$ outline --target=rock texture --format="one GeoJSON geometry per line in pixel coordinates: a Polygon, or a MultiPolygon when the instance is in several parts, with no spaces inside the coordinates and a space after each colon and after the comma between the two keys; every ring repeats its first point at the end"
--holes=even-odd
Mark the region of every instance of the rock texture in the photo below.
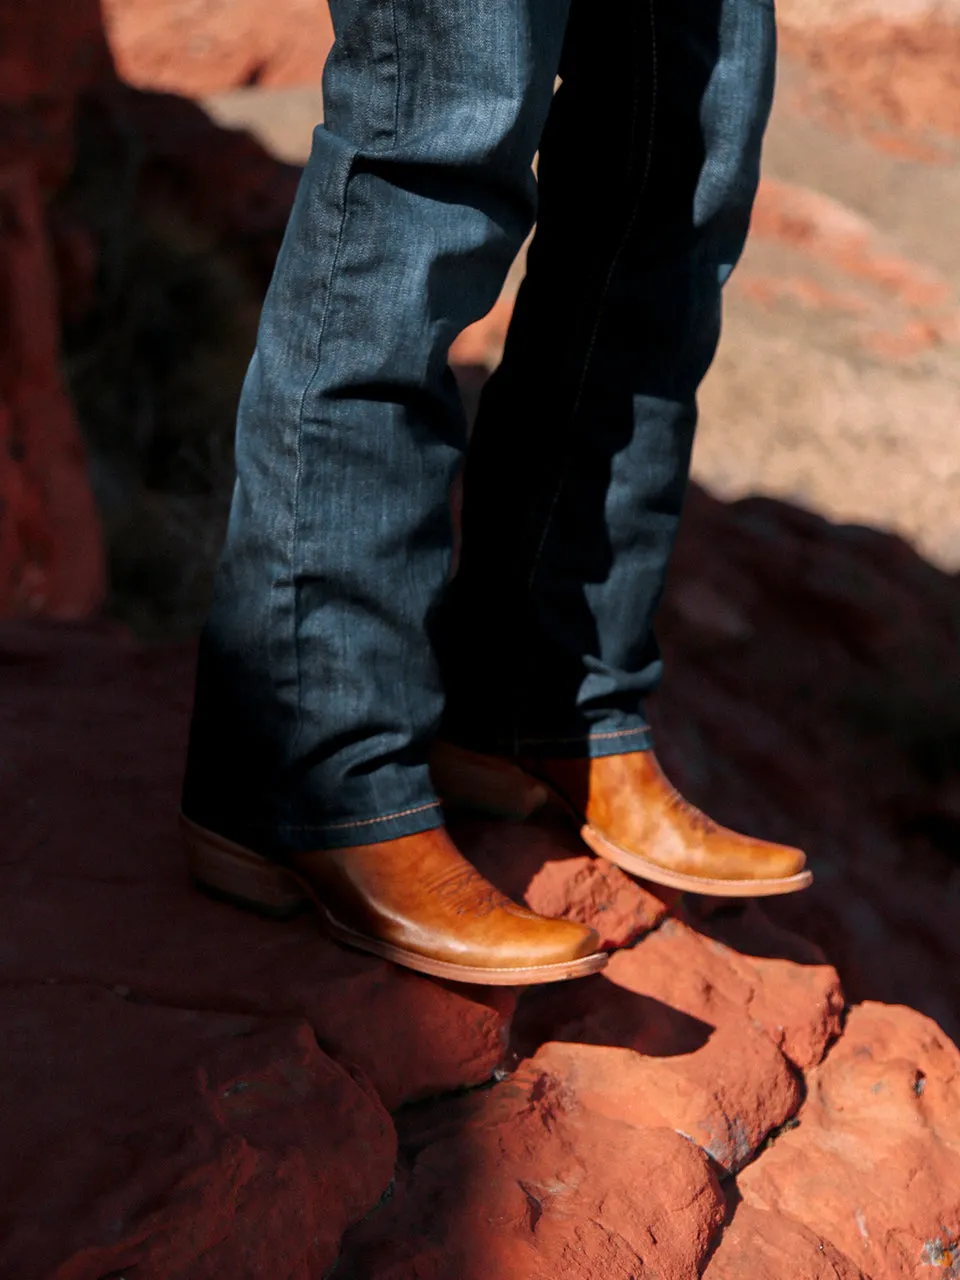
{"type": "Polygon", "coordinates": [[[103,0],[104,17],[119,71],[128,82],[144,88],[196,95],[245,84],[272,85],[315,84],[319,79],[334,35],[325,0],[276,0],[267,6],[256,0],[234,0],[228,6],[205,0],[103,0]]]}
{"type": "Polygon", "coordinates": [[[405,1116],[399,1122],[404,1160],[393,1201],[345,1240],[341,1273],[371,1280],[404,1280],[430,1276],[482,1280],[493,1275],[518,1280],[595,1276],[621,1280],[646,1273],[677,1280],[696,1275],[722,1222],[725,1208],[720,1187],[704,1153],[669,1129],[626,1126],[585,1109],[564,1095],[562,1082],[533,1063],[492,1090],[405,1116]]]}
{"type": "Polygon", "coordinates": [[[353,1077],[321,1051],[310,1028],[302,1021],[234,1016],[140,1003],[127,992],[82,985],[65,987],[18,985],[0,995],[4,1084],[3,1124],[0,1128],[0,1275],[32,1280],[49,1276],[115,1276],[128,1269],[152,1280],[210,1280],[227,1275],[309,1276],[322,1274],[336,1259],[343,1230],[374,1206],[392,1179],[397,1140],[390,1118],[366,1080],[353,1077]]]}
{"type": "Polygon", "coordinates": [[[732,1221],[724,1232],[720,1246],[702,1273],[705,1280],[756,1280],[761,1276],[766,1280],[864,1280],[864,1273],[828,1240],[789,1217],[756,1209],[742,1202],[737,1207],[732,1221]]]}
{"type": "Polygon", "coordinates": [[[798,1128],[784,1135],[739,1182],[745,1204],[765,1210],[775,1210],[824,1232],[874,1280],[956,1273],[960,1250],[960,1140],[955,1119],[960,1112],[960,1053],[933,1022],[910,1010],[867,1003],[852,1010],[842,1038],[825,1062],[808,1075],[808,1098],[798,1116],[798,1128]],[[893,1221],[889,1206],[900,1206],[893,1221]]]}

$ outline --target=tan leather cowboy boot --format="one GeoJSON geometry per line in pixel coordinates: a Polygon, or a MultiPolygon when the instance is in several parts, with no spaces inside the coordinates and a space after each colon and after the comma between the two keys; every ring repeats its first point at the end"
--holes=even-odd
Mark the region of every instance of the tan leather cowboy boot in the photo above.
{"type": "Polygon", "coordinates": [[[568,921],[546,919],[512,902],[481,876],[460,853],[443,828],[369,845],[294,855],[284,867],[196,825],[181,814],[180,823],[191,872],[200,885],[233,902],[280,917],[293,915],[310,900],[314,903],[325,931],[335,940],[431,976],[483,985],[524,985],[585,976],[605,967],[607,956],[597,950],[598,934],[588,927],[568,921]]]}
{"type": "Polygon", "coordinates": [[[813,881],[803,851],[745,836],[720,826],[684,799],[668,781],[650,749],[591,759],[520,759],[517,763],[442,743],[436,745],[431,761],[434,784],[445,803],[523,819],[550,800],[558,801],[579,824],[581,837],[594,852],[638,877],[677,889],[714,896],[756,897],[787,893],[803,889],[813,881]]]}

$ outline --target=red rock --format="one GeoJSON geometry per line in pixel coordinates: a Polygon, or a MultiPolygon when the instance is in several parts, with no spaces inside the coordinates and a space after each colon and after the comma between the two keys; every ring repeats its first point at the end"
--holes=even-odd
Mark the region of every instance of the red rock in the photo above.
{"type": "Polygon", "coordinates": [[[0,358],[0,617],[29,616],[75,619],[92,615],[102,603],[105,587],[105,571],[99,519],[89,484],[83,446],[59,368],[59,326],[54,303],[57,291],[36,176],[27,164],[0,169],[0,220],[5,232],[0,252],[0,323],[5,339],[0,358]]]}
{"type": "Polygon", "coordinates": [[[402,1171],[392,1200],[346,1238],[341,1263],[346,1273],[370,1280],[422,1280],[455,1277],[459,1280],[546,1280],[628,1280],[641,1274],[681,1280],[696,1276],[724,1215],[722,1195],[705,1156],[686,1140],[664,1129],[635,1129],[570,1106],[557,1082],[530,1066],[513,1079],[482,1093],[412,1111],[401,1123],[402,1171]]]}
{"type": "Polygon", "coordinates": [[[738,1018],[709,1031],[705,1044],[690,1054],[646,1055],[626,1047],[586,1045],[577,1043],[548,1043],[537,1053],[532,1064],[561,1082],[568,1096],[587,1111],[626,1125],[670,1128],[690,1139],[710,1155],[724,1172],[735,1172],[751,1159],[767,1135],[790,1118],[800,1104],[801,1087],[780,1053],[767,1037],[738,1018]]]}
{"type": "Polygon", "coordinates": [[[135,1003],[111,992],[85,986],[28,986],[0,993],[4,1083],[0,1141],[0,1180],[3,1224],[0,1228],[0,1273],[21,1280],[95,1280],[129,1270],[148,1280],[215,1280],[227,1276],[306,1277],[323,1273],[336,1259],[341,1234],[375,1205],[392,1178],[396,1146],[393,1124],[367,1083],[351,1076],[323,1053],[303,1021],[251,1018],[135,1003]]]}
{"type": "Polygon", "coordinates": [[[702,1274],[704,1280],[839,1280],[866,1280],[861,1270],[832,1244],[790,1217],[758,1210],[742,1204],[737,1207],[733,1220],[725,1229],[719,1245],[702,1274]]]}
{"type": "Polygon", "coordinates": [[[801,963],[776,955],[742,953],[694,930],[679,920],[669,919],[632,950],[615,953],[606,972],[609,980],[625,989],[654,998],[714,1025],[721,1025],[731,1010],[762,1029],[792,1063],[805,1068],[818,1060],[831,1039],[839,1032],[843,1000],[835,970],[822,963],[801,963]]]}
{"type": "Polygon", "coordinates": [[[668,906],[652,892],[607,861],[584,857],[545,862],[527,886],[525,897],[528,906],[543,915],[565,918],[590,925],[599,931],[601,949],[613,949],[631,945],[657,925],[668,913],[668,906]]]}
{"type": "Polygon", "coordinates": [[[243,84],[286,85],[318,83],[334,35],[328,9],[323,0],[278,0],[267,6],[252,0],[237,0],[227,7],[208,3],[131,0],[104,0],[103,9],[110,41],[120,74],[133,85],[195,96],[243,84]]]}
{"type": "Polygon", "coordinates": [[[751,988],[746,1004],[751,1018],[755,1019],[794,1065],[804,1070],[819,1062],[830,1043],[840,1032],[845,998],[836,972],[817,945],[777,925],[755,901],[736,913],[719,915],[701,928],[703,933],[724,945],[724,959],[751,988]]]}
{"type": "Polygon", "coordinates": [[[785,51],[807,63],[819,101],[818,106],[834,126],[859,131],[877,143],[901,141],[903,154],[943,162],[942,144],[960,135],[960,94],[956,74],[960,40],[956,4],[889,4],[860,7],[860,12],[850,15],[847,3],[839,5],[824,30],[822,11],[811,25],[794,18],[783,34],[785,51]]]}
{"type": "Polygon", "coordinates": [[[842,1036],[823,1063],[808,1074],[808,1098],[799,1115],[799,1127],[783,1134],[738,1180],[743,1200],[753,1207],[788,1215],[828,1238],[874,1280],[929,1277],[937,1266],[952,1275],[960,1246],[960,1052],[930,1020],[912,1010],[869,1003],[852,1009],[842,1036]]]}
{"type": "Polygon", "coordinates": [[[0,0],[0,104],[4,108],[0,142],[0,166],[29,161],[45,194],[58,188],[68,175],[73,161],[73,136],[77,94],[111,76],[111,66],[98,0],[76,0],[68,5],[0,0]]]}

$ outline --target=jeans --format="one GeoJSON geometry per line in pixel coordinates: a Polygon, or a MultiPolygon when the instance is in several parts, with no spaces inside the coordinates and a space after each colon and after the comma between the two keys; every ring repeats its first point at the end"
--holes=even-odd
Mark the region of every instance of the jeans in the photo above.
{"type": "Polygon", "coordinates": [[[696,391],[718,343],[722,286],[744,247],[772,90],[776,35],[772,3],[754,0],[331,0],[336,42],[324,75],[325,122],[315,136],[265,305],[238,415],[236,488],[210,615],[202,637],[183,808],[190,818],[267,855],[370,843],[426,830],[443,822],[426,759],[434,736],[505,754],[595,756],[650,747],[643,702],[659,681],[660,660],[652,625],[682,507],[696,418],[696,391]],[[501,366],[485,387],[471,439],[447,357],[454,336],[489,310],[535,218],[538,223],[501,366]],[[449,494],[466,454],[460,570],[449,584],[453,532],[449,494]]]}

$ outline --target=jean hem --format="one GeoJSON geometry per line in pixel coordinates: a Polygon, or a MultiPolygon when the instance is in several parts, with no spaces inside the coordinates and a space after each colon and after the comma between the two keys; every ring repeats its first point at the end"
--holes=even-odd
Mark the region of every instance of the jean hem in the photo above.
{"type": "Polygon", "coordinates": [[[514,758],[522,756],[548,758],[593,758],[653,749],[653,738],[650,725],[645,724],[614,730],[600,730],[570,735],[552,735],[534,736],[514,735],[488,738],[444,732],[443,737],[454,744],[481,754],[493,754],[514,758]]]}
{"type": "Polygon", "coordinates": [[[193,820],[227,838],[243,845],[274,861],[283,862],[285,854],[330,850],[383,842],[436,829],[444,824],[440,800],[433,800],[389,813],[328,824],[253,822],[234,819],[227,823],[200,817],[193,820]]]}

